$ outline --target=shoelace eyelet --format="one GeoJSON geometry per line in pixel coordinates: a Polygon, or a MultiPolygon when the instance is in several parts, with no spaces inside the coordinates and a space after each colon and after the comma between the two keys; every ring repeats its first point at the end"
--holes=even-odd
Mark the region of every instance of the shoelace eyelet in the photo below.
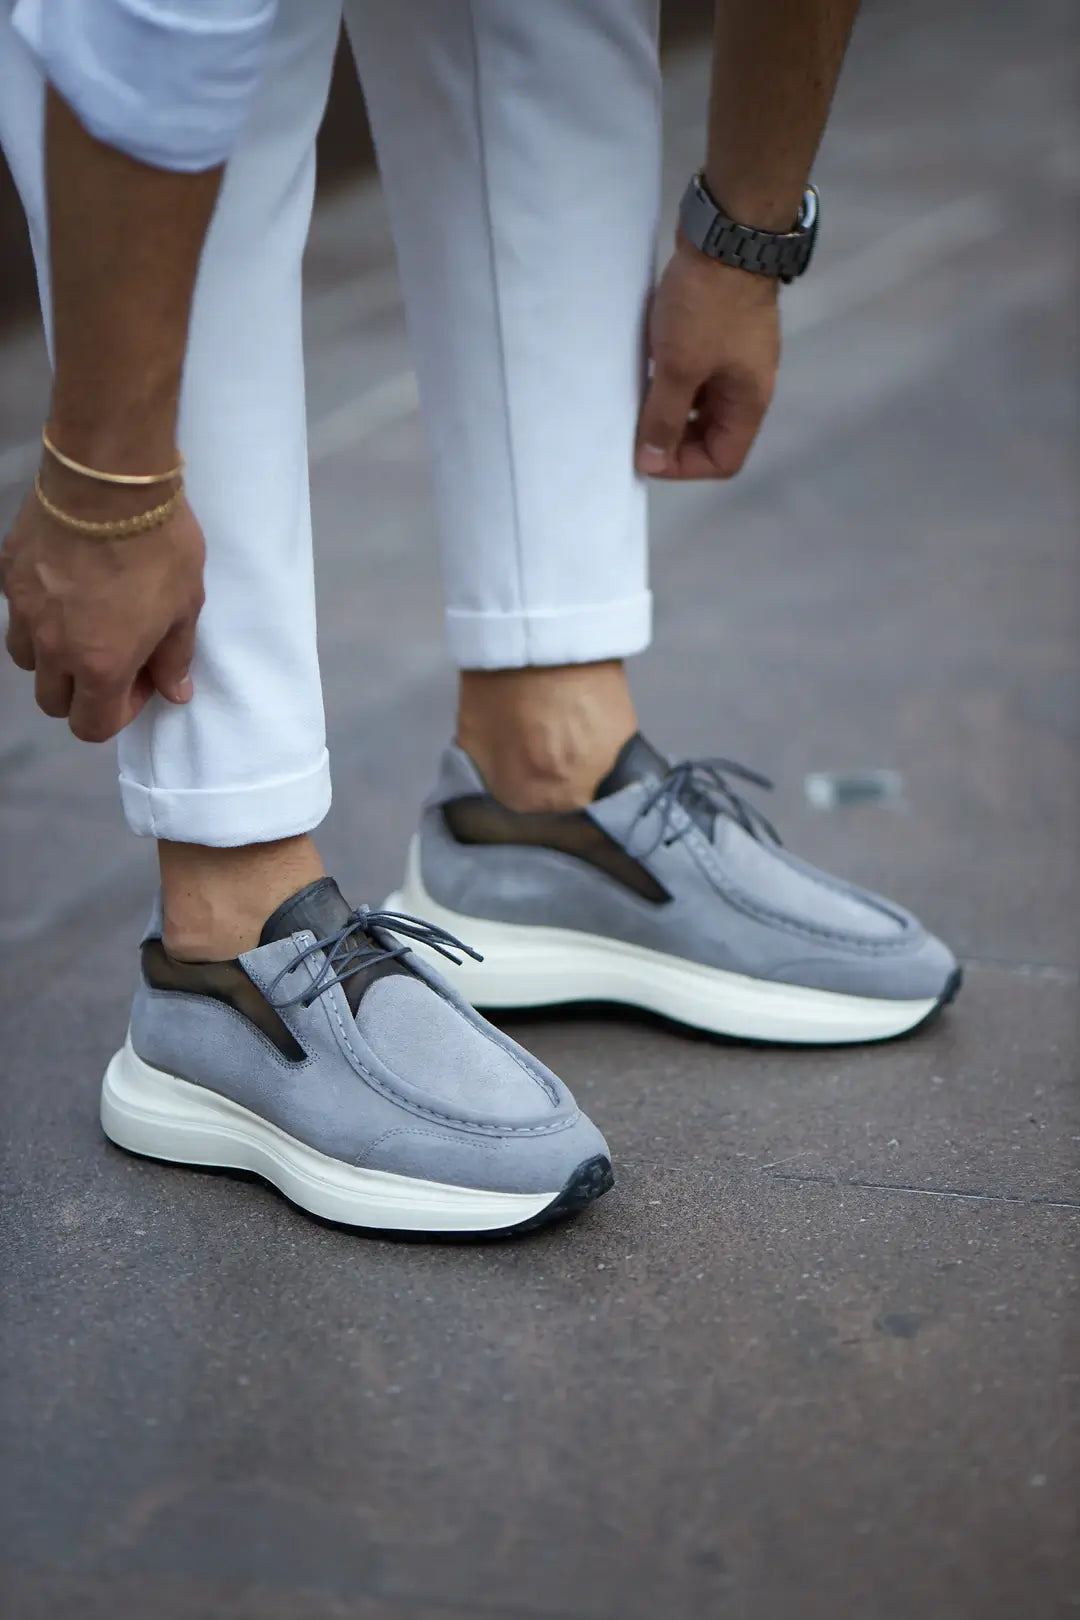
{"type": "Polygon", "coordinates": [[[364,970],[385,962],[398,961],[410,952],[411,946],[403,944],[389,945],[379,935],[394,934],[426,946],[460,966],[460,958],[453,953],[458,950],[477,961],[483,961],[480,954],[443,928],[407,914],[362,907],[349,915],[345,924],[332,935],[316,940],[302,951],[293,962],[281,970],[266,991],[267,1000],[279,1011],[294,1005],[309,1009],[320,996],[364,970]],[[322,952],[324,960],[312,986],[297,996],[280,1003],[273,998],[278,985],[312,957],[317,952],[322,952]],[[370,946],[356,945],[357,935],[366,938],[370,946]]]}
{"type": "Polygon", "coordinates": [[[709,802],[715,817],[726,815],[758,842],[770,842],[782,848],[782,842],[771,822],[732,787],[727,777],[732,776],[765,790],[772,789],[772,783],[766,778],[734,761],[722,758],[681,761],[674,765],[647,796],[638,813],[638,819],[642,819],[655,809],[660,811],[660,828],[652,849],[669,848],[689,831],[693,822],[682,798],[691,789],[709,802]],[[670,830],[680,811],[690,820],[675,833],[670,830]]]}

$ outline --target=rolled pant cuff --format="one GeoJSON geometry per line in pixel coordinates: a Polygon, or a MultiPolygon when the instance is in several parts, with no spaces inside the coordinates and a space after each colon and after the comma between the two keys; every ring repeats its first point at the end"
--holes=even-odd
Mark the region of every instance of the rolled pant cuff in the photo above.
{"type": "Polygon", "coordinates": [[[202,789],[150,788],[122,775],[119,782],[123,807],[130,828],[136,835],[220,847],[233,847],[276,840],[309,832],[323,820],[332,802],[328,752],[324,749],[316,766],[301,774],[234,788],[202,789]]]}
{"type": "Polygon", "coordinates": [[[446,619],[450,654],[457,667],[465,669],[492,669],[586,663],[631,656],[648,647],[652,630],[652,595],[648,590],[632,597],[598,605],[508,613],[447,610],[446,619]]]}

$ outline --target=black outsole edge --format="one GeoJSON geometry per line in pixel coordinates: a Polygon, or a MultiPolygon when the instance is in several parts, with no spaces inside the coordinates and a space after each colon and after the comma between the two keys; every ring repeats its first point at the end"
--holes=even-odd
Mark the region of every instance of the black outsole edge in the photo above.
{"type": "Polygon", "coordinates": [[[938,1001],[922,1020],[892,1039],[905,1039],[917,1033],[925,1030],[936,1021],[941,1014],[956,998],[963,984],[964,973],[962,965],[958,964],[946,984],[938,1001]]]}
{"type": "Polygon", "coordinates": [[[578,1166],[554,1201],[529,1220],[491,1235],[508,1235],[515,1232],[526,1232],[539,1229],[555,1221],[574,1216],[614,1188],[615,1179],[611,1162],[605,1155],[597,1155],[578,1166]]]}
{"type": "Polygon", "coordinates": [[[614,1187],[615,1179],[611,1163],[606,1155],[597,1155],[581,1163],[571,1174],[563,1188],[547,1206],[529,1219],[506,1227],[474,1231],[419,1232],[350,1228],[354,1231],[362,1230],[373,1236],[409,1242],[447,1244],[461,1243],[475,1245],[493,1241],[506,1241],[533,1233],[550,1225],[576,1216],[614,1187]]]}

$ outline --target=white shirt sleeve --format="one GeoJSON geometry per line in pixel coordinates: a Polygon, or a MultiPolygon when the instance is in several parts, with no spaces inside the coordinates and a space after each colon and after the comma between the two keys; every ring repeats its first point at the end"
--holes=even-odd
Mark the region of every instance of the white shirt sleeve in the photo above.
{"type": "Polygon", "coordinates": [[[93,136],[144,162],[167,169],[194,172],[215,166],[227,159],[245,121],[259,77],[265,44],[276,14],[278,0],[17,0],[12,22],[46,76],[93,136]]]}

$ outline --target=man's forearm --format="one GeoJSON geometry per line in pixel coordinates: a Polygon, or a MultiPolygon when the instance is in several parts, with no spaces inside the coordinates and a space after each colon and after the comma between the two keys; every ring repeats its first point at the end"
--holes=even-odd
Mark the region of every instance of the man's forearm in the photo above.
{"type": "Polygon", "coordinates": [[[176,416],[195,280],[202,248],[220,186],[221,168],[195,173],[174,173],[148,166],[89,136],[59,94],[49,91],[46,118],[46,159],[55,364],[55,377],[50,419],[54,438],[69,455],[106,469],[140,473],[168,467],[175,444],[176,416]]]}
{"type": "Polygon", "coordinates": [[[6,647],[18,666],[34,673],[37,704],[47,715],[66,718],[75,736],[96,743],[114,736],[135,718],[155,690],[168,701],[186,704],[195,692],[190,671],[203,595],[204,537],[175,474],[177,412],[197,268],[220,182],[220,170],[179,174],[153,168],[92,137],[57,91],[49,90],[46,111],[46,174],[55,366],[49,425],[52,446],[0,550],[0,585],[9,605],[6,647]],[[100,472],[151,478],[149,485],[97,478],[100,472]]]}
{"type": "Polygon", "coordinates": [[[824,127],[859,0],[717,0],[706,175],[709,192],[731,217],[760,230],[785,231],[792,229],[824,127]]]}

